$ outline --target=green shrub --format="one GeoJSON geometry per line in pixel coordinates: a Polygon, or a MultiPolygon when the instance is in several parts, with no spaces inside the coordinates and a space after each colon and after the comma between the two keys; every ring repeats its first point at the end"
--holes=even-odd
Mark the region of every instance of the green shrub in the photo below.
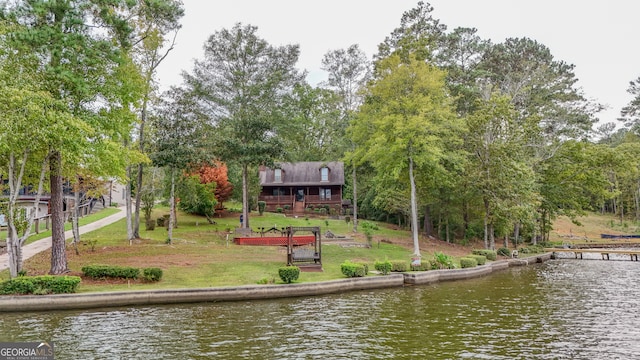
{"type": "Polygon", "coordinates": [[[497,259],[497,255],[496,251],[487,249],[477,249],[472,251],[472,254],[477,255],[483,255],[489,260],[494,261],[497,259]]]}
{"type": "Polygon", "coordinates": [[[25,276],[16,278],[0,283],[0,294],[32,294],[36,295],[70,293],[75,293],[78,285],[81,281],[80,277],[74,276],[59,276],[46,275],[42,276],[37,276],[29,277],[25,276]]]}
{"type": "Polygon", "coordinates": [[[262,215],[264,212],[266,208],[266,202],[264,201],[258,201],[258,210],[260,215],[262,215]]]}
{"type": "Polygon", "coordinates": [[[368,275],[369,271],[369,268],[367,263],[359,261],[354,261],[355,264],[361,265],[363,266],[365,271],[365,275],[368,275]]]}
{"type": "Polygon", "coordinates": [[[257,281],[257,284],[262,285],[270,284],[274,284],[275,282],[275,278],[274,278],[265,277],[257,281]]]}
{"type": "Polygon", "coordinates": [[[283,207],[285,211],[287,211],[291,209],[291,206],[289,205],[284,205],[284,207],[283,207]]]}
{"type": "Polygon", "coordinates": [[[454,265],[453,257],[445,254],[441,252],[435,252],[434,255],[434,259],[431,263],[431,268],[434,269],[451,269],[455,268],[455,263],[454,265]]]}
{"type": "Polygon", "coordinates": [[[502,247],[498,249],[497,254],[498,255],[509,257],[511,256],[511,252],[508,248],[502,247]]]}
{"type": "Polygon", "coordinates": [[[476,267],[478,264],[475,258],[467,257],[462,257],[464,258],[460,258],[460,262],[461,268],[467,268],[476,267]]]}
{"type": "Polygon", "coordinates": [[[410,265],[410,270],[413,271],[427,271],[432,269],[432,265],[430,261],[421,261],[419,265],[417,265],[412,262],[410,265]]]}
{"type": "Polygon", "coordinates": [[[138,268],[102,265],[91,265],[83,267],[81,270],[85,276],[95,279],[112,278],[117,278],[134,279],[138,278],[140,271],[138,268]]]}
{"type": "Polygon", "coordinates": [[[404,272],[408,271],[409,266],[407,262],[402,260],[400,261],[391,261],[392,266],[391,267],[391,272],[404,272]]]}
{"type": "Polygon", "coordinates": [[[487,260],[486,256],[482,255],[478,255],[472,254],[465,257],[476,259],[477,265],[484,265],[487,261],[487,260]]]}
{"type": "Polygon", "coordinates": [[[160,281],[163,275],[163,273],[162,269],[153,267],[155,268],[144,268],[143,271],[143,278],[145,281],[154,282],[160,281]]]}
{"type": "Polygon", "coordinates": [[[145,225],[146,225],[145,229],[149,231],[153,231],[154,230],[156,226],[156,222],[152,219],[148,219],[150,220],[146,220],[145,225]]]}
{"type": "Polygon", "coordinates": [[[23,276],[9,280],[8,280],[0,284],[0,294],[33,294],[36,287],[30,277],[23,276]]]}
{"type": "Polygon", "coordinates": [[[299,267],[295,266],[287,266],[279,268],[278,273],[281,280],[285,283],[289,284],[295,281],[299,278],[300,271],[299,267]]]}
{"type": "Polygon", "coordinates": [[[276,210],[277,213],[281,213],[283,212],[283,208],[279,207],[277,207],[276,210]]]}
{"type": "Polygon", "coordinates": [[[538,245],[529,245],[529,246],[518,249],[519,253],[526,254],[532,254],[544,252],[544,248],[542,246],[538,245]]]}
{"type": "Polygon", "coordinates": [[[375,269],[380,272],[384,275],[388,275],[391,272],[393,264],[388,260],[384,260],[386,261],[376,261],[374,265],[375,269]]]}
{"type": "Polygon", "coordinates": [[[368,268],[365,264],[349,262],[350,261],[346,261],[341,264],[341,270],[342,274],[348,277],[364,277],[368,272],[368,268]]]}

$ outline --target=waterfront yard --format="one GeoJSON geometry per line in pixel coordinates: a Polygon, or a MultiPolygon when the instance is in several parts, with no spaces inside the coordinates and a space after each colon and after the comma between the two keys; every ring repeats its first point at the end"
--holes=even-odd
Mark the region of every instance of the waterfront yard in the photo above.
{"type": "MultiPolygon", "coordinates": [[[[215,219],[217,224],[209,224],[204,218],[180,213],[178,217],[178,228],[174,229],[172,244],[167,244],[167,230],[162,226],[150,231],[141,228],[141,239],[130,244],[126,239],[125,220],[84,235],[77,254],[72,246],[68,245],[67,255],[71,275],[81,275],[81,267],[92,264],[130,266],[139,268],[158,267],[164,271],[162,281],[158,283],[145,283],[141,281],[112,280],[96,281],[84,278],[78,291],[83,292],[137,289],[210,287],[248,285],[260,283],[279,283],[278,268],[286,264],[286,247],[270,246],[240,246],[233,243],[233,232],[239,224],[239,213],[232,212],[215,219]]],[[[313,282],[343,278],[339,266],[346,260],[366,262],[371,270],[376,260],[399,260],[410,261],[413,248],[410,233],[387,224],[377,223],[378,229],[374,231],[370,249],[362,232],[352,233],[353,225],[343,220],[300,216],[296,217],[272,213],[261,215],[254,213],[250,219],[252,229],[293,226],[320,226],[323,235],[328,231],[347,238],[338,240],[323,238],[322,258],[324,272],[302,272],[298,282],[313,282]]],[[[563,218],[557,220],[550,240],[560,242],[574,242],[595,241],[601,232],[626,233],[637,230],[629,225],[619,224],[605,217],[590,215],[578,226],[563,218]]],[[[441,240],[422,238],[420,246],[424,261],[433,258],[433,253],[440,252],[457,258],[471,253],[472,249],[483,247],[481,242],[464,245],[447,243],[441,240]]],[[[50,252],[46,251],[26,261],[24,267],[29,275],[46,274],[50,266],[50,252]]],[[[157,208],[152,216],[157,219],[168,213],[167,208],[157,208]]],[[[8,279],[8,270],[0,273],[0,280],[8,279]]],[[[496,240],[496,246],[502,246],[502,240],[496,240]]]]}

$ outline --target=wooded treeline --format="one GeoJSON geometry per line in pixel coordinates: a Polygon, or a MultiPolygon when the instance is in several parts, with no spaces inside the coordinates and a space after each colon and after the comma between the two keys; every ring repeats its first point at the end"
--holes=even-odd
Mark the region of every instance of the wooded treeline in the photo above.
{"type": "MultiPolygon", "coordinates": [[[[574,217],[593,210],[616,214],[621,219],[640,220],[640,77],[630,83],[631,102],[622,110],[620,123],[597,124],[600,105],[584,96],[572,65],[555,58],[546,46],[530,38],[510,38],[499,44],[481,38],[473,28],[449,29],[434,16],[434,8],[422,1],[402,15],[399,26],[380,42],[377,53],[370,58],[357,45],[328,52],[321,61],[328,78],[320,84],[309,84],[298,67],[299,45],[273,46],[259,36],[259,28],[244,24],[214,32],[204,44],[204,55],[183,73],[183,83],[160,94],[155,70],[173,49],[183,11],[180,0],[57,0],[3,1],[0,31],[0,105],[4,118],[0,125],[0,171],[9,197],[4,206],[9,222],[8,242],[14,277],[21,269],[20,248],[28,235],[28,220],[16,205],[19,189],[26,183],[40,194],[47,190],[52,196],[54,246],[51,273],[67,271],[62,225],[62,178],[81,186],[83,179],[118,179],[128,184],[127,209],[128,239],[139,238],[140,211],[165,196],[174,210],[176,193],[181,194],[182,205],[210,217],[221,197],[186,195],[216,191],[212,181],[231,193],[225,177],[234,185],[233,196],[243,202],[244,227],[250,226],[250,210],[255,207],[258,190],[257,166],[282,161],[344,161],[349,172],[346,194],[352,199],[354,232],[360,218],[392,222],[412,230],[417,255],[419,234],[454,241],[480,237],[490,249],[508,237],[535,242],[547,239],[553,220],[560,215],[574,217]],[[219,169],[215,176],[203,176],[213,168],[219,169]]],[[[175,217],[171,210],[169,242],[175,217]]]]}

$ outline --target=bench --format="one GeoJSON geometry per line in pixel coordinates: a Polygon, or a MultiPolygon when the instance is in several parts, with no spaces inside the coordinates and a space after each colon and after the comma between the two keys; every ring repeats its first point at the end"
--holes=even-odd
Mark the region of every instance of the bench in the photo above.
{"type": "Polygon", "coordinates": [[[299,248],[293,250],[291,257],[292,262],[310,262],[312,261],[316,263],[320,260],[320,255],[314,249],[306,248],[299,248]]]}

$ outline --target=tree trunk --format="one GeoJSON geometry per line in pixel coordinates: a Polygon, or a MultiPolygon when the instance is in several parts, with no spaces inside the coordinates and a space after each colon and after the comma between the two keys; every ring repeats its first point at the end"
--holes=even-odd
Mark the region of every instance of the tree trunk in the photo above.
{"type": "Polygon", "coordinates": [[[175,170],[173,167],[171,170],[171,176],[170,199],[169,198],[170,205],[170,212],[168,228],[168,243],[171,244],[172,242],[172,234],[175,221],[175,170]]]}
{"type": "Polygon", "coordinates": [[[143,164],[139,164],[138,167],[136,190],[135,202],[133,218],[132,235],[133,238],[138,239],[140,238],[139,232],[140,226],[140,217],[141,201],[143,181],[143,168],[144,168],[143,164]]]}
{"type": "Polygon", "coordinates": [[[249,191],[248,186],[249,188],[248,181],[248,165],[243,163],[242,168],[242,192],[243,196],[242,203],[242,218],[241,229],[245,229],[249,228],[249,191]]]}
{"type": "MultiPolygon", "coordinates": [[[[519,234],[521,225],[520,222],[516,222],[516,223],[514,227],[514,237],[515,247],[517,250],[517,246],[519,241],[519,234]]],[[[508,247],[507,240],[506,238],[505,241],[505,247],[508,247]]]]}
{"type": "Polygon", "coordinates": [[[488,240],[489,234],[489,204],[487,200],[485,198],[484,202],[485,208],[485,215],[483,220],[484,224],[484,245],[485,249],[489,249],[489,244],[488,240]]]}
{"type": "Polygon", "coordinates": [[[490,245],[489,249],[494,250],[495,250],[495,234],[494,228],[492,223],[490,223],[489,226],[489,235],[490,245]]]}
{"type": "Polygon", "coordinates": [[[79,214],[80,194],[79,196],[80,188],[80,179],[78,175],[76,179],[76,183],[77,182],[74,193],[74,206],[72,220],[73,244],[76,255],[79,255],[78,245],[80,241],[79,224],[79,214]]]}
{"type": "Polygon", "coordinates": [[[411,228],[414,246],[414,251],[413,255],[417,257],[421,257],[420,253],[418,231],[419,233],[418,223],[417,212],[418,214],[417,205],[417,197],[415,181],[413,171],[413,161],[412,157],[409,157],[409,174],[411,197],[411,228]]]}
{"type": "Polygon", "coordinates": [[[450,236],[450,230],[449,217],[447,216],[445,220],[445,225],[446,237],[446,241],[447,243],[451,243],[450,236]]]}
{"type": "Polygon", "coordinates": [[[431,220],[430,206],[426,205],[428,206],[425,206],[425,214],[423,226],[424,226],[424,232],[425,236],[430,237],[433,235],[433,226],[431,220]]]}
{"type": "Polygon", "coordinates": [[[51,265],[50,274],[55,275],[63,274],[69,271],[67,266],[66,247],[64,231],[63,187],[62,170],[62,156],[60,152],[54,151],[50,158],[50,186],[51,196],[50,200],[51,216],[52,244],[51,251],[51,265]]]}
{"type": "Polygon", "coordinates": [[[134,238],[133,226],[132,211],[132,205],[131,190],[132,184],[131,175],[131,167],[129,164],[126,171],[128,180],[124,190],[125,192],[125,204],[126,216],[127,238],[129,240],[130,246],[134,238]]]}
{"type": "MultiPolygon", "coordinates": [[[[139,232],[140,226],[140,218],[141,200],[143,184],[143,176],[144,166],[141,162],[138,166],[136,186],[135,206],[132,232],[132,236],[137,239],[140,238],[139,232]]],[[[139,149],[140,153],[144,153],[144,131],[147,114],[147,110],[149,86],[150,80],[148,75],[147,80],[146,93],[143,101],[141,113],[139,136],[139,149]]]]}
{"type": "Polygon", "coordinates": [[[353,226],[353,232],[357,234],[358,218],[357,196],[357,182],[356,167],[354,162],[353,167],[352,173],[353,183],[353,220],[352,218],[353,226]]]}
{"type": "Polygon", "coordinates": [[[33,206],[25,230],[23,234],[18,234],[15,222],[16,218],[15,213],[16,203],[21,185],[25,167],[29,152],[25,150],[20,170],[16,176],[16,167],[14,154],[10,154],[8,179],[9,181],[9,198],[7,206],[7,242],[8,260],[11,278],[17,277],[22,268],[22,247],[29,236],[34,220],[38,215],[39,204],[43,190],[47,167],[49,159],[48,154],[42,161],[41,170],[36,195],[34,199],[33,206]]]}

